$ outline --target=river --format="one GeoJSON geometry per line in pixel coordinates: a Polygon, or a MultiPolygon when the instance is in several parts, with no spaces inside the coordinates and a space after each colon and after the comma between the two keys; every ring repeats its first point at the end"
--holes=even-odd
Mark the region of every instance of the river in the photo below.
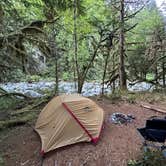
{"type": "MultiPolygon", "coordinates": [[[[0,84],[0,88],[1,87],[8,92],[17,92],[22,93],[28,96],[36,98],[37,97],[41,97],[45,95],[48,91],[52,91],[54,90],[55,82],[53,81],[38,81],[40,82],[35,82],[31,83],[25,82],[13,83],[9,82],[4,84],[0,84]]],[[[84,96],[90,96],[99,95],[101,92],[101,84],[97,82],[85,82],[83,87],[82,94],[84,96]]],[[[66,82],[63,81],[59,82],[59,92],[62,93],[70,94],[71,93],[76,93],[75,86],[74,82],[66,82]]],[[[133,91],[146,91],[150,89],[151,88],[151,84],[148,84],[144,82],[136,84],[133,86],[129,86],[128,84],[128,90],[133,91]]],[[[105,93],[111,93],[111,88],[105,85],[105,93]]]]}

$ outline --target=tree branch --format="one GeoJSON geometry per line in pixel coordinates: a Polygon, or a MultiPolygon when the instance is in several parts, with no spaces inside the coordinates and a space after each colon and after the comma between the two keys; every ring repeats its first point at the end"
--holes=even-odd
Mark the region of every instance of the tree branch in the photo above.
{"type": "Polygon", "coordinates": [[[124,30],[126,31],[124,32],[127,32],[134,28],[139,24],[137,23],[135,24],[129,28],[124,30]]]}

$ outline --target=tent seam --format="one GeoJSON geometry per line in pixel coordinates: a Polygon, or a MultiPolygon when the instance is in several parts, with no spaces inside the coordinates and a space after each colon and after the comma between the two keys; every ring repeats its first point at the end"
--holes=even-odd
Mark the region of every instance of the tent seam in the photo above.
{"type": "Polygon", "coordinates": [[[65,104],[67,103],[62,102],[63,107],[64,107],[69,113],[76,121],[80,126],[87,134],[90,138],[92,140],[90,141],[97,142],[95,141],[94,140],[94,139],[87,129],[85,127],[79,120],[72,112],[72,110],[65,104]]]}

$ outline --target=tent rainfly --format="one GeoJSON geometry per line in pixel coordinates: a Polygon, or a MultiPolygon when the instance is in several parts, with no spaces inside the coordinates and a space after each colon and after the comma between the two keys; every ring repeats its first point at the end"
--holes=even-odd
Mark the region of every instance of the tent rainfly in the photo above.
{"type": "Polygon", "coordinates": [[[41,112],[36,123],[35,129],[39,135],[41,139],[42,147],[42,151],[41,149],[42,154],[61,147],[79,142],[83,142],[84,141],[89,142],[91,141],[95,143],[98,141],[102,126],[104,115],[103,110],[93,101],[80,95],[76,94],[72,94],[70,95],[63,95],[53,98],[44,108],[41,112]]]}

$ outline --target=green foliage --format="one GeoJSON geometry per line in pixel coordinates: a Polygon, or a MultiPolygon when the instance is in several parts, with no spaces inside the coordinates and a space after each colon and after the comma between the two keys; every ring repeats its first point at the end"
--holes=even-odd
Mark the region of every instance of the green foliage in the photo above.
{"type": "MultiPolygon", "coordinates": [[[[74,13],[74,2],[77,2],[77,16],[76,20],[77,24],[78,52],[79,69],[81,70],[85,69],[93,54],[93,50],[95,49],[100,37],[101,30],[103,30],[105,40],[100,47],[97,53],[97,55],[86,77],[87,81],[96,80],[101,80],[103,73],[105,58],[104,59],[105,52],[105,48],[108,47],[107,43],[109,33],[117,29],[114,33],[113,48],[112,46],[106,74],[106,79],[110,79],[110,74],[114,68],[112,56],[114,53],[115,57],[114,60],[115,68],[118,68],[119,62],[118,54],[119,50],[118,48],[119,24],[119,11],[111,4],[117,1],[89,0],[22,0],[2,0],[1,6],[4,13],[2,17],[2,32],[0,29],[0,34],[2,37],[4,33],[6,37],[9,33],[20,33],[20,29],[25,26],[29,25],[38,19],[39,21],[46,20],[50,23],[44,25],[41,29],[43,33],[36,36],[34,32],[31,36],[25,34],[23,35],[22,46],[25,46],[25,53],[30,53],[25,56],[10,48],[2,49],[0,51],[0,59],[3,65],[4,64],[8,66],[4,69],[2,66],[3,71],[0,75],[1,81],[5,82],[10,81],[16,82],[21,81],[39,81],[43,79],[51,80],[55,80],[56,75],[55,72],[55,62],[58,62],[58,72],[59,80],[63,80],[74,81],[74,67],[75,69],[73,36],[74,30],[74,21],[73,17],[74,13]],[[29,72],[22,72],[23,68],[23,63],[24,59],[28,64],[32,56],[30,51],[33,47],[37,47],[46,57],[47,70],[43,73],[34,73],[30,76],[29,72]],[[51,21],[58,17],[59,17],[58,21],[52,23],[51,21]],[[51,42],[54,45],[52,53],[51,51],[51,42]]],[[[142,78],[144,76],[147,80],[151,80],[155,77],[149,77],[148,73],[154,74],[154,66],[149,66],[153,63],[151,61],[153,57],[147,55],[148,50],[151,46],[151,41],[156,33],[160,35],[162,40],[164,37],[163,20],[157,8],[155,7],[150,9],[145,8],[133,18],[125,22],[125,29],[127,29],[131,26],[137,23],[136,27],[128,32],[125,33],[126,49],[127,58],[125,58],[126,62],[128,79],[132,80],[136,80],[138,76],[142,78]],[[129,45],[126,43],[135,43],[129,45]]],[[[10,44],[18,46],[18,42],[12,42],[17,39],[12,39],[10,44]]],[[[133,11],[127,11],[127,15],[131,14],[133,11]]],[[[156,57],[157,58],[161,56],[159,53],[156,57]]],[[[131,102],[135,99],[130,98],[131,102]]],[[[33,66],[32,62],[29,66],[33,66]]],[[[117,74],[118,70],[114,73],[117,74]]],[[[160,64],[159,67],[161,71],[160,64]]]]}
{"type": "Polygon", "coordinates": [[[8,82],[6,81],[13,82],[20,82],[18,81],[23,80],[27,77],[26,76],[20,69],[14,69],[16,70],[9,71],[5,73],[5,77],[2,77],[3,80],[1,81],[8,82]]]}
{"type": "Polygon", "coordinates": [[[19,99],[14,98],[16,97],[3,96],[5,97],[0,97],[0,110],[14,109],[15,108],[19,105],[17,104],[20,104],[21,100],[19,99]]]}
{"type": "MultiPolygon", "coordinates": [[[[161,16],[158,10],[158,9],[155,8],[151,10],[148,10],[146,7],[145,9],[141,11],[141,12],[137,14],[135,18],[129,21],[131,22],[128,23],[135,24],[133,23],[138,23],[138,25],[132,31],[128,33],[128,37],[127,40],[133,42],[144,42],[146,44],[147,41],[151,40],[151,36],[154,31],[158,28],[158,29],[162,29],[163,27],[163,21],[161,16]]],[[[134,45],[134,47],[136,46],[138,45],[134,45]]]]}
{"type": "Polygon", "coordinates": [[[128,70],[129,68],[131,78],[138,75],[142,73],[147,73],[149,68],[149,64],[147,60],[147,57],[145,55],[145,50],[146,50],[145,46],[141,46],[137,45],[139,46],[129,54],[128,59],[128,64],[129,62],[128,70]]]}
{"type": "Polygon", "coordinates": [[[3,166],[4,165],[4,161],[2,156],[0,154],[0,166],[3,166]]]}
{"type": "Polygon", "coordinates": [[[10,1],[2,0],[2,6],[5,12],[6,16],[11,17],[12,17],[11,23],[14,22],[15,19],[19,19],[16,21],[23,21],[28,22],[26,21],[34,20],[35,17],[37,19],[35,20],[42,19],[40,18],[44,17],[42,9],[44,4],[43,4],[42,0],[23,0],[25,1],[19,0],[12,0],[10,1]]]}
{"type": "MultiPolygon", "coordinates": [[[[155,51],[154,52],[155,48],[155,42],[160,42],[162,39],[164,35],[164,28],[163,19],[161,15],[156,7],[155,7],[151,9],[146,8],[139,13],[137,14],[135,18],[130,20],[128,24],[133,24],[137,23],[137,26],[131,31],[127,33],[127,42],[132,43],[134,43],[128,46],[128,52],[127,50],[128,58],[127,56],[128,62],[128,67],[130,78],[131,79],[138,79],[138,77],[142,78],[146,78],[146,74],[150,73],[154,75],[154,69],[155,63],[153,62],[153,58],[157,60],[157,57],[161,56],[159,52],[155,51]],[[152,49],[150,48],[154,48],[154,50],[152,49]]],[[[147,78],[147,80],[153,80],[154,76],[153,77],[147,78]]]]}
{"type": "Polygon", "coordinates": [[[127,96],[126,101],[131,104],[132,104],[136,103],[136,99],[137,99],[136,95],[132,94],[129,93],[127,96]]]}
{"type": "Polygon", "coordinates": [[[140,158],[141,159],[135,160],[131,160],[128,162],[128,166],[165,166],[166,160],[166,158],[164,157],[162,152],[158,150],[147,150],[147,152],[144,152],[140,158]]]}
{"type": "Polygon", "coordinates": [[[41,80],[43,78],[38,75],[27,75],[25,80],[28,82],[37,82],[41,80]]]}
{"type": "Polygon", "coordinates": [[[64,81],[68,81],[69,79],[70,77],[71,79],[70,74],[71,73],[65,72],[64,72],[62,78],[64,81]]]}
{"type": "Polygon", "coordinates": [[[154,79],[154,74],[150,73],[149,72],[146,76],[146,79],[150,81],[154,79]]]}

